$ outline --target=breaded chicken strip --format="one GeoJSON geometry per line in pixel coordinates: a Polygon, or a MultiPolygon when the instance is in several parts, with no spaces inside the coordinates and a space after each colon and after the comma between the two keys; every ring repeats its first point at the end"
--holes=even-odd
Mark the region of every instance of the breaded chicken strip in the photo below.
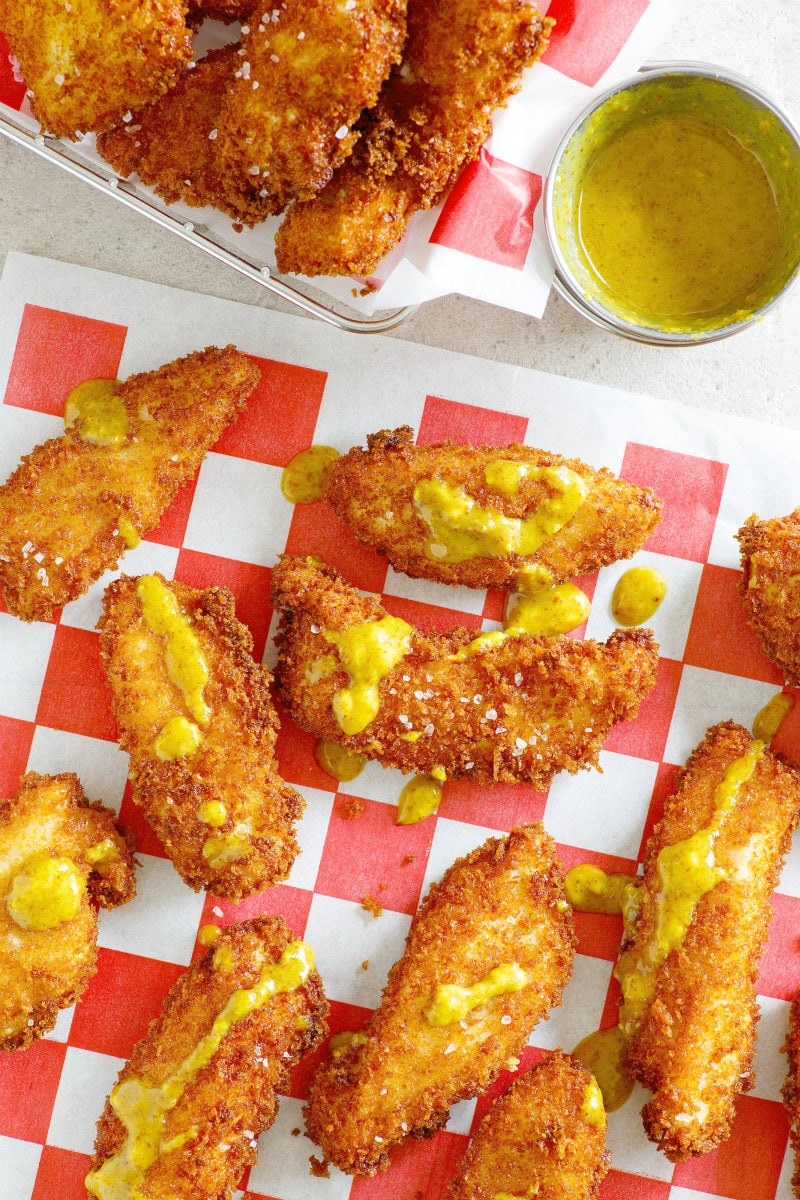
{"type": "Polygon", "coordinates": [[[474,159],[490,132],[492,112],[502,107],[519,88],[522,74],[545,50],[552,22],[525,0],[409,0],[408,35],[401,65],[394,69],[374,108],[365,114],[359,127],[364,133],[351,158],[337,171],[319,198],[293,206],[277,233],[276,250],[279,270],[310,275],[369,275],[403,236],[413,213],[435,205],[455,182],[465,165],[474,159]]]}
{"type": "Polygon", "coordinates": [[[115,814],[100,803],[89,803],[75,774],[41,775],[31,772],[24,776],[18,793],[13,799],[0,800],[0,980],[0,1050],[22,1049],[54,1027],[60,1008],[66,1008],[80,997],[96,969],[97,907],[112,908],[130,900],[136,892],[132,843],[116,824],[115,814]]]}
{"type": "Polygon", "coordinates": [[[154,575],[135,578],[123,576],[106,589],[100,625],[101,651],[112,693],[122,748],[129,753],[133,799],[141,806],[185,882],[194,889],[209,888],[218,895],[238,900],[287,877],[298,851],[293,825],[304,809],[304,800],[279,776],[275,756],[277,721],[269,692],[270,672],[253,661],[251,632],[236,619],[233,596],[225,588],[198,589],[154,575]]]}
{"type": "Polygon", "coordinates": [[[749,517],[737,535],[740,546],[743,575],[740,584],[740,592],[748,619],[758,636],[765,654],[782,670],[789,685],[800,685],[800,507],[787,516],[761,520],[755,514],[749,517]]]}
{"type": "Polygon", "coordinates": [[[273,606],[282,611],[276,683],[292,717],[303,729],[402,771],[470,778],[483,783],[524,781],[544,790],[559,770],[575,771],[596,763],[602,743],[615,722],[633,717],[656,678],[657,649],[649,630],[614,632],[606,643],[522,634],[475,634],[461,628],[444,635],[425,635],[385,611],[376,595],[363,596],[333,569],[304,558],[285,556],[273,572],[273,606]]]}
{"type": "Polygon", "coordinates": [[[161,1012],[122,1069],[99,1121],[92,1169],[85,1181],[89,1194],[103,1200],[140,1197],[158,1200],[230,1200],[244,1169],[255,1161],[257,1137],[275,1121],[279,1092],[287,1087],[289,1069],[324,1036],[327,1007],[311,947],[294,939],[281,917],[264,916],[226,929],[206,955],[194,964],[170,989],[161,1012]]]}
{"type": "Polygon", "coordinates": [[[363,109],[373,104],[393,63],[398,62],[405,34],[405,0],[358,0],[357,4],[324,0],[283,0],[283,4],[256,9],[242,33],[241,58],[220,122],[216,147],[219,155],[221,180],[229,179],[234,203],[244,183],[255,197],[266,199],[272,212],[280,212],[291,199],[312,196],[328,182],[334,169],[350,152],[357,136],[352,127],[363,109]]]}
{"type": "Polygon", "coordinates": [[[450,867],[439,884],[433,884],[411,924],[402,957],[391,969],[379,1008],[343,1048],[339,1043],[311,1081],[306,1119],[309,1136],[321,1146],[326,1158],[348,1173],[369,1176],[387,1165],[391,1148],[412,1136],[429,1137],[445,1125],[452,1104],[480,1093],[522,1050],[535,1026],[557,1005],[572,968],[575,942],[571,911],[564,900],[563,875],[552,841],[539,823],[516,827],[507,837],[491,839],[450,867]]]}
{"type": "Polygon", "coordinates": [[[494,1200],[499,1194],[523,1200],[593,1200],[609,1168],[610,1156],[605,1149],[606,1116],[601,1095],[593,1076],[572,1057],[559,1050],[517,1079],[484,1117],[447,1192],[447,1200],[494,1200]]]}
{"type": "Polygon", "coordinates": [[[126,113],[154,100],[175,83],[191,56],[191,34],[186,22],[186,3],[178,0],[39,0],[0,0],[0,23],[28,86],[31,108],[45,131],[55,136],[73,139],[88,131],[103,130],[120,121],[126,113]]]}
{"type": "Polygon", "coordinates": [[[788,1070],[782,1089],[783,1102],[789,1120],[791,1145],[794,1153],[794,1172],[792,1178],[792,1187],[795,1197],[800,1197],[800,991],[793,998],[790,1006],[789,1027],[786,1042],[783,1048],[788,1056],[788,1070]]]}
{"type": "Polygon", "coordinates": [[[27,455],[0,490],[0,582],[9,611],[25,620],[50,620],[59,607],[82,594],[106,570],[115,567],[125,550],[154,528],[181,486],[196,473],[207,451],[235,419],[259,380],[259,370],[249,358],[232,347],[196,352],[151,372],[133,375],[112,394],[93,393],[94,380],[75,389],[67,406],[69,424],[63,437],[43,442],[27,455]]]}
{"type": "Polygon", "coordinates": [[[642,1112],[646,1133],[673,1162],[715,1149],[729,1135],[737,1095],[752,1086],[751,1067],[757,1019],[756,978],[772,912],[770,902],[800,809],[800,775],[732,721],[712,727],[691,756],[647,846],[639,898],[640,910],[629,942],[615,971],[622,983],[621,1028],[631,1036],[627,1062],[631,1075],[655,1093],[642,1112]]]}
{"type": "Polygon", "coordinates": [[[405,426],[368,436],[366,450],[356,446],[335,462],[325,497],[336,513],[364,543],[386,556],[394,568],[409,575],[478,588],[516,589],[526,570],[541,568],[556,582],[587,573],[636,553],[659,522],[662,503],[650,489],[638,487],[618,478],[605,468],[594,470],[578,460],[519,444],[498,447],[451,444],[414,445],[412,428],[405,426]]]}

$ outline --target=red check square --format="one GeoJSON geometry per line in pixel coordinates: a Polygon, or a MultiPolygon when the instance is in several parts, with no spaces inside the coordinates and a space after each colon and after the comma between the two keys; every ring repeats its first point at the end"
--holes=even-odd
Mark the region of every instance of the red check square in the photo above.
{"type": "Polygon", "coordinates": [[[24,82],[15,78],[14,71],[11,60],[10,48],[4,34],[0,31],[0,103],[6,104],[10,108],[18,112],[21,107],[26,91],[26,86],[24,82]]]}
{"type": "MultiPolygon", "coordinates": [[[[285,884],[277,884],[256,895],[236,903],[207,893],[204,904],[201,925],[212,924],[222,928],[266,914],[282,916],[295,937],[300,938],[304,936],[313,895],[310,891],[285,884]]],[[[205,949],[198,943],[193,954],[193,959],[201,957],[205,949]]]]}
{"type": "Polygon", "coordinates": [[[706,564],[703,568],[683,659],[688,664],[707,669],[781,685],[783,678],[781,671],[765,657],[755,633],[747,621],[738,593],[740,572],[735,569],[706,564]]]}
{"type": "Polygon", "coordinates": [[[100,947],[98,951],[98,969],[75,1012],[68,1040],[69,1044],[83,1049],[127,1059],[138,1041],[146,1032],[150,1022],[160,1013],[163,1000],[172,985],[184,971],[183,966],[100,947]]]}
{"type": "MultiPolygon", "coordinates": [[[[622,916],[581,912],[576,910],[574,914],[575,928],[578,940],[577,953],[614,962],[618,957],[622,935],[622,916]]],[[[565,872],[584,863],[590,863],[607,872],[634,875],[636,871],[636,863],[630,860],[559,844],[558,855],[565,872]]]]}
{"type": "Polygon", "coordinates": [[[682,664],[673,660],[659,658],[655,686],[642,702],[637,716],[634,720],[623,721],[613,727],[604,744],[604,749],[658,762],[662,757],[669,733],[669,728],[682,673],[682,664]]]}
{"type": "Polygon", "coordinates": [[[643,860],[647,842],[652,835],[656,825],[662,818],[667,798],[675,792],[677,787],[677,777],[681,768],[676,765],[660,763],[657,770],[656,780],[653,790],[647,816],[644,824],[638,859],[643,860]]]}
{"type": "Polygon", "coordinates": [[[0,798],[10,798],[17,793],[21,776],[25,773],[35,728],[33,723],[12,718],[0,716],[0,798]]]}
{"type": "Polygon", "coordinates": [[[627,443],[620,475],[634,484],[651,487],[664,502],[661,521],[645,545],[651,551],[699,562],[707,561],[728,467],[724,463],[635,443],[627,443]]]}
{"type": "Polygon", "coordinates": [[[619,54],[648,5],[649,0],[552,0],[546,13],[557,21],[542,60],[555,70],[590,87],[594,86],[619,54]]]}
{"type": "Polygon", "coordinates": [[[444,1200],[449,1184],[468,1145],[468,1137],[444,1130],[428,1141],[411,1139],[392,1153],[390,1170],[381,1172],[370,1180],[355,1178],[350,1193],[350,1200],[397,1200],[401,1197],[422,1197],[426,1200],[444,1200]]]}
{"type": "Polygon", "coordinates": [[[62,416],[67,395],[78,384],[90,378],[116,378],[127,331],[127,327],[35,305],[27,304],[24,309],[10,371],[4,403],[57,416],[62,416]]]}
{"type": "Polygon", "coordinates": [[[445,203],[430,238],[431,243],[438,244],[480,259],[517,270],[523,270],[533,236],[535,208],[541,197],[544,184],[541,176],[491,155],[484,146],[475,161],[463,172],[445,203]]]}
{"type": "Polygon", "coordinates": [[[600,1186],[598,1196],[599,1200],[643,1200],[643,1193],[648,1200],[669,1200],[671,1189],[671,1183],[648,1178],[646,1182],[646,1193],[643,1192],[643,1178],[611,1169],[600,1186]]]}
{"type": "Polygon", "coordinates": [[[285,466],[296,453],[307,448],[312,442],[328,372],[265,358],[251,356],[262,372],[261,379],[236,422],[225,431],[214,447],[215,451],[281,467],[285,466]]]}
{"type": "Polygon", "coordinates": [[[359,542],[325,503],[295,505],[286,546],[286,553],[297,555],[317,555],[340,572],[346,580],[363,590],[377,593],[381,592],[385,583],[387,570],[386,560],[359,542]]]}
{"type": "Polygon", "coordinates": [[[42,1152],[31,1200],[78,1200],[86,1200],[85,1177],[91,1166],[91,1156],[51,1146],[44,1146],[42,1152]]]}
{"type": "Polygon", "coordinates": [[[276,755],[281,775],[288,782],[297,786],[307,786],[334,793],[338,786],[337,781],[318,765],[314,753],[317,739],[315,735],[299,728],[294,722],[280,702],[276,701],[276,709],[280,725],[276,745],[276,755]]]}
{"type": "Polygon", "coordinates": [[[527,784],[495,784],[490,787],[477,785],[465,779],[446,781],[443,791],[443,798],[438,811],[440,816],[485,828],[508,831],[516,825],[543,819],[547,795],[537,791],[527,784]]]}
{"type": "Polygon", "coordinates": [[[423,412],[416,440],[419,445],[435,444],[447,440],[475,445],[501,445],[523,442],[528,424],[528,418],[517,414],[498,412],[488,408],[470,405],[429,394],[424,403],[423,412]]]}
{"type": "Polygon", "coordinates": [[[118,739],[117,726],[111,710],[111,698],[99,652],[99,638],[95,632],[60,625],[55,628],[55,635],[41,694],[36,720],[38,724],[87,736],[113,741],[118,739]]]}
{"type": "Polygon", "coordinates": [[[179,549],[183,542],[194,497],[197,481],[197,476],[184,482],[172,501],[164,512],[158,525],[146,535],[146,540],[179,549]]]}
{"type": "Polygon", "coordinates": [[[155,857],[164,858],[168,857],[163,845],[145,816],[142,808],[133,801],[130,781],[126,781],[119,816],[120,824],[133,834],[137,852],[155,857]]]}
{"type": "Polygon", "coordinates": [[[771,898],[773,913],[766,950],[760,964],[757,988],[759,994],[790,1001],[800,988],[800,958],[797,953],[800,948],[800,898],[777,892],[771,898]]]}
{"type": "Polygon", "coordinates": [[[382,604],[389,613],[406,621],[414,627],[427,634],[444,634],[456,628],[465,628],[480,631],[482,619],[479,615],[427,603],[393,596],[385,593],[382,597],[382,604]]]}
{"type": "Polygon", "coordinates": [[[735,1200],[773,1200],[785,1153],[788,1134],[788,1122],[782,1104],[747,1095],[738,1097],[736,1113],[730,1137],[716,1150],[675,1166],[672,1183],[677,1187],[693,1188],[698,1191],[735,1200]]]}
{"type": "Polygon", "coordinates": [[[3,1104],[0,1108],[0,1135],[40,1143],[45,1142],[66,1053],[66,1044],[44,1039],[36,1042],[23,1051],[5,1052],[0,1050],[0,1094],[3,1098],[3,1104]]]}
{"type": "Polygon", "coordinates": [[[795,689],[784,688],[783,691],[790,696],[793,702],[792,707],[782,723],[779,729],[770,742],[771,749],[790,758],[797,758],[797,749],[800,745],[800,693],[795,689]]]}
{"type": "Polygon", "coordinates": [[[229,589],[235,597],[237,617],[250,628],[254,641],[253,657],[260,662],[264,653],[271,616],[270,600],[271,582],[271,570],[260,565],[244,563],[213,555],[185,549],[179,553],[174,575],[176,579],[197,588],[223,586],[229,589]]]}

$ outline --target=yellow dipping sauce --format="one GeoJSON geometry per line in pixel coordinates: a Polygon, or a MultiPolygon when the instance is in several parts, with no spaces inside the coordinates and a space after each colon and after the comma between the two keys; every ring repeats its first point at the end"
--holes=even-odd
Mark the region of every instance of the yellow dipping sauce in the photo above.
{"type": "Polygon", "coordinates": [[[198,726],[183,716],[176,716],[169,719],[162,728],[157,737],[154,746],[156,757],[163,761],[172,761],[179,758],[190,756],[198,749],[200,742],[200,732],[198,726]]]}
{"type": "Polygon", "coordinates": [[[31,856],[14,876],[6,900],[6,907],[13,921],[23,929],[36,932],[52,929],[74,918],[79,910],[85,887],[85,881],[73,860],[65,856],[55,857],[45,851],[31,856]]]}
{"type": "Polygon", "coordinates": [[[329,479],[339,454],[334,448],[322,445],[313,445],[294,456],[283,470],[280,483],[282,493],[287,500],[295,504],[309,504],[322,500],[325,495],[329,479]]]}
{"type": "Polygon", "coordinates": [[[571,906],[579,911],[617,915],[625,914],[634,903],[640,881],[636,876],[620,873],[607,873],[593,864],[584,863],[570,869],[566,875],[565,888],[567,898],[571,906]]]}
{"type": "Polygon", "coordinates": [[[187,708],[199,725],[206,725],[210,718],[210,711],[203,698],[203,692],[209,676],[208,669],[199,641],[173,592],[158,576],[148,575],[140,578],[137,584],[137,593],[141,602],[144,621],[151,631],[166,638],[166,664],[169,677],[182,692],[187,708]]]}
{"type": "Polygon", "coordinates": [[[91,379],[81,383],[70,392],[65,403],[64,420],[66,430],[74,429],[81,440],[99,446],[119,447],[125,441],[128,431],[128,418],[124,403],[115,396],[121,382],[111,379],[91,379]]]}
{"type": "Polygon", "coordinates": [[[398,802],[397,824],[411,824],[426,818],[437,810],[442,798],[442,782],[430,775],[413,777],[402,788],[398,802]]]}
{"type": "Polygon", "coordinates": [[[350,782],[362,772],[367,760],[365,756],[346,747],[341,746],[320,738],[316,743],[314,752],[317,763],[325,772],[340,782],[350,782]]]}
{"type": "Polygon", "coordinates": [[[334,715],[344,733],[351,736],[360,732],[376,717],[379,707],[379,684],[383,677],[403,658],[410,648],[413,628],[399,617],[387,616],[380,620],[359,623],[339,632],[325,631],[325,639],[337,647],[342,665],[350,676],[350,684],[334,694],[332,704],[334,715]]]}
{"type": "Polygon", "coordinates": [[[794,705],[794,698],[790,693],[782,692],[774,695],[758,713],[753,721],[753,737],[767,743],[775,736],[794,705]]]}
{"type": "Polygon", "coordinates": [[[528,982],[528,975],[515,963],[499,965],[474,984],[468,987],[452,984],[438,985],[424,1011],[424,1015],[429,1023],[436,1026],[445,1026],[462,1019],[475,1008],[498,996],[521,991],[528,982]]]}
{"type": "Polygon", "coordinates": [[[615,1111],[623,1105],[633,1091],[634,1081],[627,1072],[625,1065],[628,1041],[618,1025],[596,1031],[581,1040],[571,1052],[594,1076],[601,1093],[605,1112],[615,1111]]]}
{"type": "Polygon", "coordinates": [[[628,627],[642,625],[652,617],[659,607],[667,592],[667,582],[657,569],[647,567],[633,567],[625,571],[618,580],[613,591],[611,605],[612,614],[616,622],[622,626],[628,627]]]}
{"type": "Polygon", "coordinates": [[[587,595],[576,585],[570,582],[532,588],[525,593],[513,594],[507,599],[504,623],[505,630],[510,634],[525,633],[540,636],[554,636],[570,632],[587,619],[591,608],[591,603],[587,595]]]}

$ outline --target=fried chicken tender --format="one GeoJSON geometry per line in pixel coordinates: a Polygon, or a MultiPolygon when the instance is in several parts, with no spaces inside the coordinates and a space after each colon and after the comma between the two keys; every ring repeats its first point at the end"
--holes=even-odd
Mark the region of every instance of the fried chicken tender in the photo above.
{"type": "Polygon", "coordinates": [[[287,877],[298,851],[293,825],[303,812],[304,799],[279,776],[275,756],[277,721],[269,690],[270,671],[253,661],[251,632],[236,619],[233,596],[224,588],[197,589],[156,575],[137,578],[123,576],[106,589],[100,628],[101,654],[112,691],[122,750],[129,752],[133,796],[158,834],[181,877],[194,889],[209,888],[218,895],[238,900],[287,877]]]}
{"type": "Polygon", "coordinates": [[[120,121],[127,112],[152,101],[174,84],[191,57],[191,33],[186,22],[186,4],[176,0],[70,0],[0,0],[0,23],[28,85],[32,111],[47,133],[72,140],[89,130],[100,131],[120,121]]]}
{"type": "Polygon", "coordinates": [[[272,212],[280,212],[291,199],[312,196],[328,182],[335,167],[350,153],[358,133],[352,128],[363,109],[373,104],[393,63],[398,62],[405,34],[405,0],[361,0],[356,4],[332,4],[325,0],[284,0],[281,6],[256,11],[242,33],[240,61],[220,120],[217,143],[224,200],[227,179],[235,202],[244,183],[255,197],[267,199],[272,212]]]}
{"type": "Polygon", "coordinates": [[[639,898],[640,912],[619,965],[623,991],[622,1032],[632,1032],[627,1059],[630,1074],[655,1093],[642,1112],[646,1133],[673,1162],[713,1150],[729,1135],[737,1094],[752,1087],[751,1068],[757,1020],[756,979],[772,913],[770,902],[800,809],[800,775],[732,721],[713,726],[690,758],[647,846],[639,898]]]}
{"type": "Polygon", "coordinates": [[[293,206],[275,237],[279,270],[310,275],[369,275],[403,236],[415,211],[432,207],[450,189],[466,164],[473,160],[491,131],[491,113],[504,106],[519,88],[523,71],[545,51],[552,22],[524,0],[409,0],[408,33],[401,64],[393,70],[374,108],[364,114],[360,127],[363,135],[352,154],[316,199],[293,206]]]}
{"type": "Polygon", "coordinates": [[[601,745],[615,722],[632,718],[656,679],[657,649],[649,630],[616,631],[606,643],[524,634],[475,634],[462,628],[443,635],[426,635],[387,613],[376,595],[363,596],[333,569],[304,558],[285,556],[273,572],[273,606],[282,610],[276,683],[293,719],[305,730],[403,771],[427,774],[444,771],[448,778],[468,777],[480,783],[526,782],[545,790],[556,773],[596,765],[601,745]]]}
{"type": "Polygon", "coordinates": [[[335,512],[365,544],[385,555],[394,568],[409,575],[477,588],[496,587],[513,591],[526,569],[541,568],[559,582],[634,555],[660,521],[662,503],[650,488],[639,487],[618,478],[605,468],[594,470],[578,460],[519,444],[498,447],[449,444],[414,445],[412,428],[406,426],[368,436],[366,450],[356,446],[335,462],[325,497],[335,512]]]}
{"type": "Polygon", "coordinates": [[[498,1194],[512,1196],[520,1200],[594,1200],[611,1161],[605,1146],[606,1119],[601,1095],[593,1076],[573,1058],[559,1050],[517,1079],[484,1117],[447,1192],[447,1200],[495,1200],[498,1194]]]}
{"type": "Polygon", "coordinates": [[[90,1195],[107,1200],[129,1195],[159,1200],[230,1200],[245,1168],[256,1160],[256,1139],[276,1118],[279,1092],[287,1087],[289,1069],[324,1037],[327,1005],[310,946],[295,940],[281,917],[264,916],[225,929],[209,952],[182,975],[167,994],[161,1012],[122,1069],[99,1120],[94,1157],[86,1185],[90,1195]]]}
{"type": "Polygon", "coordinates": [[[782,670],[789,685],[800,686],[800,507],[787,516],[763,520],[754,515],[750,516],[738,533],[743,574],[740,583],[740,593],[748,619],[758,636],[765,654],[782,670]]]}
{"type": "Polygon", "coordinates": [[[536,823],[515,828],[507,837],[491,839],[450,867],[439,884],[433,884],[412,922],[402,957],[391,969],[380,1006],[343,1049],[341,1044],[319,1068],[311,1081],[306,1119],[308,1135],[321,1146],[326,1158],[346,1172],[369,1177],[389,1163],[389,1150],[411,1136],[430,1137],[445,1125],[452,1104],[479,1094],[524,1047],[533,1029],[559,1001],[572,969],[575,941],[571,910],[564,900],[564,879],[551,837],[536,823]]]}
{"type": "Polygon", "coordinates": [[[788,1056],[788,1070],[782,1089],[782,1096],[790,1127],[790,1139],[794,1155],[794,1171],[791,1182],[795,1197],[800,1197],[800,991],[794,995],[790,1006],[789,1027],[786,1042],[783,1048],[788,1056]]]}
{"type": "Polygon", "coordinates": [[[25,620],[50,620],[60,606],[80,596],[105,570],[114,568],[125,550],[154,528],[181,486],[196,473],[206,453],[240,411],[259,379],[259,370],[249,358],[232,347],[196,352],[151,372],[131,376],[114,394],[100,402],[90,396],[62,437],[48,440],[27,455],[0,490],[0,582],[9,612],[25,620]]]}
{"type": "Polygon", "coordinates": [[[114,812],[99,803],[89,803],[75,774],[41,775],[31,772],[24,776],[17,796],[0,802],[0,977],[4,981],[0,997],[0,1050],[22,1049],[52,1029],[59,1011],[79,999],[96,970],[97,907],[111,908],[129,901],[135,894],[133,847],[128,835],[118,828],[114,812]]]}

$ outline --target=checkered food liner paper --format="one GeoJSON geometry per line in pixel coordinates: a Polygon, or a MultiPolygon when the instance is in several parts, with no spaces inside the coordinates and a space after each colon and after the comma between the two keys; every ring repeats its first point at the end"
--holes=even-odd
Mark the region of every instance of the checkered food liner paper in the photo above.
{"type": "MultiPolygon", "coordinates": [[[[678,12],[678,0],[551,0],[538,8],[557,21],[543,59],[525,72],[522,89],[494,118],[492,135],[475,163],[469,167],[444,203],[415,217],[403,242],[382,264],[370,281],[378,290],[360,296],[360,285],[349,278],[305,281],[332,300],[367,315],[456,292],[537,317],[542,317],[554,273],[544,228],[542,192],[551,157],[565,129],[594,95],[637,71],[665,35],[678,12]]],[[[169,209],[183,220],[218,235],[228,248],[275,270],[274,237],[280,218],[270,218],[254,229],[235,232],[229,219],[212,208],[194,209],[180,202],[169,209]]],[[[38,131],[25,96],[25,87],[0,31],[0,116],[4,104],[38,131]]],[[[112,170],[96,153],[94,135],[87,135],[74,149],[80,160],[109,174],[112,170]]],[[[231,39],[231,33],[215,23],[207,23],[198,40],[198,52],[231,39]]],[[[138,193],[152,197],[153,190],[137,184],[138,193]]]]}
{"type": "MultiPolygon", "coordinates": [[[[237,424],[225,433],[151,535],[122,560],[129,575],[160,571],[194,586],[226,585],[254,636],[257,657],[273,662],[274,617],[269,608],[271,570],[281,552],[321,554],[361,589],[381,593],[388,610],[425,628],[498,628],[501,596],[407,579],[357,543],[324,504],[292,507],[280,493],[281,470],[294,454],[315,442],[346,450],[377,430],[409,423],[426,443],[446,437],[480,443],[522,441],[581,459],[653,488],[664,500],[663,522],[634,561],[658,567],[670,588],[652,623],[661,651],[657,685],[636,719],[616,728],[602,750],[601,770],[557,777],[546,794],[523,785],[488,788],[448,781],[438,813],[410,827],[394,823],[402,776],[371,763],[354,781],[338,785],[313,760],[313,740],[284,716],[277,750],[282,773],[308,800],[298,833],[302,851],[288,881],[236,906],[187,889],[131,801],[99,657],[95,627],[108,574],[51,623],[24,624],[0,610],[0,796],[12,796],[24,771],[76,771],[91,799],[106,801],[136,833],[139,849],[138,898],[100,917],[98,971],[76,1008],[63,1012],[53,1033],[24,1052],[0,1055],[0,1193],[15,1200],[82,1200],[96,1122],[115,1077],[173,982],[200,951],[195,938],[200,925],[277,911],[313,946],[331,1005],[331,1029],[356,1029],[378,1003],[389,967],[398,958],[418,900],[454,859],[519,822],[542,819],[566,868],[587,859],[607,869],[633,872],[674,777],[709,725],[732,717],[746,726],[782,683],[743,619],[737,595],[738,550],[733,536],[748,514],[774,515],[794,508],[800,434],[393,339],[364,339],[300,319],[12,252],[0,283],[0,476],[5,480],[25,451],[63,429],[63,398],[88,377],[128,377],[209,344],[235,343],[261,365],[262,381],[237,424]]],[[[733,1135],[716,1153],[674,1167],[647,1141],[641,1127],[642,1088],[608,1121],[612,1168],[600,1192],[602,1200],[790,1200],[786,1120],[779,1100],[789,997],[799,985],[800,869],[795,852],[784,869],[758,986],[761,1010],[754,1089],[740,1099],[733,1135]]],[[[252,1200],[441,1200],[471,1133],[508,1073],[484,1097],[455,1105],[446,1128],[430,1141],[412,1141],[375,1180],[353,1180],[332,1168],[327,1179],[309,1175],[309,1156],[319,1151],[303,1134],[302,1102],[319,1050],[295,1070],[275,1124],[259,1141],[259,1161],[242,1183],[252,1200]]],[[[534,1030],[520,1066],[526,1068],[555,1046],[570,1048],[615,1013],[617,986],[610,976],[622,933],[619,918],[576,913],[580,948],[562,1006],[534,1030]]],[[[613,629],[608,602],[624,562],[580,582],[594,602],[583,636],[605,639],[613,629]]],[[[800,704],[783,725],[778,747],[797,758],[800,704]]]]}

